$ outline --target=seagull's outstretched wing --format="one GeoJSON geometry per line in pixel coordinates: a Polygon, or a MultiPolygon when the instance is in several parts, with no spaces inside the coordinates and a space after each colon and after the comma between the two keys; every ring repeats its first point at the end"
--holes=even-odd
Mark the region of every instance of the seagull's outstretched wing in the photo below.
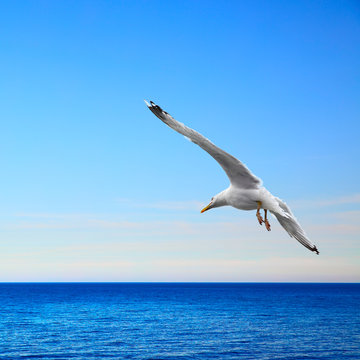
{"type": "Polygon", "coordinates": [[[287,231],[289,235],[297,240],[304,246],[310,250],[319,254],[319,252],[314,244],[311,243],[306,234],[297,221],[287,204],[280,199],[276,197],[276,199],[279,205],[284,212],[282,214],[271,211],[275,216],[283,228],[287,231]]]}
{"type": "Polygon", "coordinates": [[[244,164],[234,157],[216,146],[210,141],[199,133],[177,121],[157,105],[150,101],[150,104],[145,101],[150,110],[161,120],[170,127],[186,137],[194,143],[198,145],[207,152],[219,163],[226,173],[230,180],[231,184],[238,187],[247,189],[258,188],[261,184],[261,180],[251,173],[251,172],[244,164]]]}

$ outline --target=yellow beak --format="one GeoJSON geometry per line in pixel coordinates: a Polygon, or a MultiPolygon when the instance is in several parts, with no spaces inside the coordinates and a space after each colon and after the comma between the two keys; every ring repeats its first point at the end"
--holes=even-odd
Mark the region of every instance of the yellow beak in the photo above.
{"type": "Polygon", "coordinates": [[[202,209],[201,212],[202,213],[206,211],[211,208],[212,202],[210,202],[207,206],[202,209]]]}

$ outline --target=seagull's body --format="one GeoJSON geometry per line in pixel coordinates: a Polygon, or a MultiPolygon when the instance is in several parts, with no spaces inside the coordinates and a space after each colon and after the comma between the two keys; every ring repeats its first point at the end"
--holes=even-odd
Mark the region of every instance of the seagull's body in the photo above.
{"type": "Polygon", "coordinates": [[[266,188],[262,186],[262,181],[257,177],[240,161],[216,146],[210,141],[199,133],[192,129],[177,121],[157,105],[150,101],[150,104],[145,101],[150,110],[161,120],[170,127],[198,145],[212,156],[220,165],[224,170],[229,178],[230,182],[229,187],[212,198],[210,203],[201,212],[217,207],[229,205],[240,210],[257,210],[256,215],[261,226],[263,222],[269,232],[270,230],[270,225],[267,218],[268,209],[277,219],[290,236],[295,238],[303,245],[310,250],[319,254],[316,246],[312,244],[287,205],[280,199],[272,195],[266,188]],[[264,209],[265,215],[265,221],[260,214],[260,209],[264,209]]]}

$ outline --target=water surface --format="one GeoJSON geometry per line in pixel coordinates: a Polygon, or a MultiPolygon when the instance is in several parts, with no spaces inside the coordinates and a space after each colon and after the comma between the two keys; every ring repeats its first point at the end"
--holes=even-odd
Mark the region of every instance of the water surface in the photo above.
{"type": "Polygon", "coordinates": [[[360,359],[360,284],[325,284],[191,283],[0,283],[0,359],[214,359],[264,359],[320,359],[325,360],[360,359]]]}

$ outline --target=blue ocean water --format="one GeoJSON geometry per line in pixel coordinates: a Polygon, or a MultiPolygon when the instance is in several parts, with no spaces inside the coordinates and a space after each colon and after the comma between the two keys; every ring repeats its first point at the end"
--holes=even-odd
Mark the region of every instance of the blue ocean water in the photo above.
{"type": "Polygon", "coordinates": [[[282,359],[320,359],[325,360],[360,359],[360,284],[328,284],[190,283],[0,283],[0,359],[216,359],[282,359]]]}

